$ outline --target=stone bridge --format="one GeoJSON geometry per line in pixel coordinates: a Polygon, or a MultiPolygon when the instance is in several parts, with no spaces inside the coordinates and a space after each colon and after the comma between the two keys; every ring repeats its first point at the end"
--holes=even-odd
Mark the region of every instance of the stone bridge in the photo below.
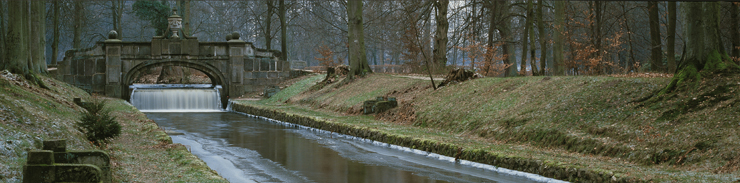
{"type": "Polygon", "coordinates": [[[109,38],[103,42],[99,42],[91,48],[67,51],[63,61],[58,63],[57,78],[92,93],[97,93],[112,97],[119,97],[129,101],[132,90],[131,86],[141,72],[154,67],[167,66],[181,66],[198,70],[206,74],[211,80],[214,87],[219,84],[222,88],[220,91],[222,103],[225,108],[229,96],[240,96],[246,93],[260,91],[270,86],[276,85],[290,76],[290,63],[278,59],[279,51],[258,49],[251,43],[240,40],[238,33],[228,34],[226,42],[199,42],[195,37],[179,38],[171,38],[155,37],[149,42],[127,42],[117,39],[117,33],[111,31],[109,38]]]}

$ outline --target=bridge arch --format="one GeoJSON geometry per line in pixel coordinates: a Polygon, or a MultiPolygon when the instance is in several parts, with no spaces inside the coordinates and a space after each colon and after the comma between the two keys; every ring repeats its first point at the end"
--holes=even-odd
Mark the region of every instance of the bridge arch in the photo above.
{"type": "MultiPolygon", "coordinates": [[[[131,86],[141,72],[155,67],[170,66],[177,66],[191,68],[202,72],[210,78],[213,86],[219,85],[223,88],[219,91],[221,100],[222,108],[225,108],[228,103],[229,89],[229,85],[227,79],[217,67],[202,61],[182,60],[149,60],[136,65],[122,75],[122,88],[127,89],[131,86]]],[[[126,90],[127,92],[122,93],[124,100],[130,101],[131,90],[126,90]]]]}

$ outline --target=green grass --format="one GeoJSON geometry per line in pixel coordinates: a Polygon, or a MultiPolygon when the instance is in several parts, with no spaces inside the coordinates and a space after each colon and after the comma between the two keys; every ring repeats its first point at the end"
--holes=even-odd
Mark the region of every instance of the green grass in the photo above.
{"type": "MultiPolygon", "coordinates": [[[[42,140],[57,139],[67,139],[67,150],[87,150],[98,149],[85,139],[84,135],[78,131],[74,124],[79,118],[82,108],[73,103],[73,98],[80,98],[84,101],[91,101],[91,96],[82,90],[45,76],[38,76],[49,89],[44,89],[32,84],[21,78],[16,79],[0,76],[0,140],[0,156],[0,182],[22,182],[22,168],[26,161],[26,150],[40,149],[42,140]]],[[[158,129],[157,125],[133,107],[118,99],[108,99],[109,107],[122,125],[122,137],[115,138],[108,146],[100,149],[108,152],[111,157],[114,182],[226,182],[197,158],[181,146],[171,145],[163,146],[162,141],[169,138],[165,133],[158,129]],[[181,162],[188,162],[188,166],[182,166],[174,161],[167,151],[176,152],[183,154],[181,162]]]]}
{"type": "Polygon", "coordinates": [[[738,77],[722,80],[715,85],[709,84],[693,92],[676,93],[674,97],[652,103],[639,101],[663,89],[671,78],[626,78],[579,76],[548,77],[482,78],[433,90],[428,86],[428,81],[378,74],[374,74],[340,87],[330,84],[317,91],[309,91],[310,83],[297,86],[283,96],[295,102],[278,106],[259,101],[238,101],[242,103],[278,109],[293,113],[330,119],[337,122],[386,131],[394,134],[415,136],[438,141],[454,143],[519,157],[526,157],[576,166],[582,166],[611,171],[620,175],[667,181],[694,180],[725,182],[737,179],[738,172],[714,175],[713,171],[723,166],[740,152],[740,144],[737,131],[740,125],[735,118],[740,113],[739,86],[725,83],[740,83],[738,77]],[[399,107],[388,112],[397,115],[413,115],[415,120],[406,122],[374,120],[372,116],[357,115],[348,109],[360,107],[362,101],[385,95],[399,97],[400,105],[412,104],[413,114],[401,113],[399,107]],[[678,108],[694,97],[705,97],[694,102],[696,107],[673,114],[670,121],[658,118],[678,108]]]}

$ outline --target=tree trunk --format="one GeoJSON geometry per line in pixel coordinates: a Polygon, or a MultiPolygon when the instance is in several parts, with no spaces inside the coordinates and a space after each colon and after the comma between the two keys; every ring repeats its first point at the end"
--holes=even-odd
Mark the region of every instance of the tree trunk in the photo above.
{"type": "MultiPolygon", "coordinates": [[[[183,26],[181,31],[183,35],[190,36],[191,31],[190,22],[190,10],[191,6],[190,4],[190,0],[180,0],[180,9],[179,11],[182,17],[182,24],[183,26]]],[[[182,68],[185,69],[187,68],[182,68]]]]}
{"type": "Polygon", "coordinates": [[[654,1],[648,1],[647,3],[649,18],[650,33],[651,43],[651,70],[654,72],[660,71],[662,66],[662,54],[660,32],[658,2],[654,1]]]}
{"type": "Polygon", "coordinates": [[[279,3],[279,15],[281,30],[281,52],[280,59],[287,61],[288,60],[287,55],[288,55],[287,44],[287,35],[286,30],[287,32],[286,15],[286,9],[285,5],[284,0],[280,0],[279,3]]]}
{"type": "Polygon", "coordinates": [[[7,25],[4,9],[5,11],[5,6],[4,2],[0,1],[0,11],[0,70],[4,70],[5,69],[6,55],[5,53],[6,49],[5,43],[6,39],[6,23],[7,25]]]}
{"type": "Polygon", "coordinates": [[[602,56],[602,35],[601,31],[602,25],[602,12],[603,14],[602,5],[603,1],[594,1],[595,17],[594,36],[593,34],[594,42],[594,46],[596,50],[595,57],[599,60],[596,67],[595,71],[597,74],[601,74],[604,68],[602,56]]]}
{"type": "MultiPolygon", "coordinates": [[[[538,32],[540,40],[540,74],[538,75],[545,75],[546,68],[547,54],[547,40],[546,38],[547,34],[545,31],[545,24],[543,20],[543,5],[544,1],[543,0],[539,0],[538,2],[537,15],[537,22],[538,32]]],[[[548,72],[552,72],[552,67],[550,64],[550,71],[548,72]]]]}
{"type": "MultiPolygon", "coordinates": [[[[530,65],[532,73],[533,76],[537,76],[539,72],[538,67],[537,69],[537,64],[535,55],[536,51],[536,47],[535,43],[536,41],[534,31],[534,22],[533,20],[531,25],[530,23],[529,33],[530,49],[530,65]]],[[[530,15],[533,15],[533,13],[530,13],[530,15]]],[[[534,16],[531,17],[534,18],[534,16]]]]}
{"type": "Polygon", "coordinates": [[[740,21],[740,18],[737,17],[740,16],[740,2],[732,2],[731,13],[731,32],[732,46],[731,51],[732,57],[735,57],[736,59],[740,59],[740,30],[738,30],[738,21],[740,21]]]}
{"type": "Polygon", "coordinates": [[[5,63],[5,69],[7,69],[13,73],[24,75],[24,76],[29,74],[28,61],[28,51],[26,35],[24,31],[24,27],[27,21],[26,16],[27,11],[24,11],[24,4],[28,4],[28,1],[24,0],[13,0],[8,2],[8,30],[6,40],[7,45],[15,45],[5,47],[6,51],[7,59],[5,63]]]}
{"type": "Polygon", "coordinates": [[[356,76],[363,76],[367,73],[371,73],[372,72],[367,61],[365,45],[364,44],[364,35],[362,13],[362,1],[351,1],[347,1],[348,29],[349,52],[350,73],[348,74],[351,80],[356,76]]]}
{"type": "Polygon", "coordinates": [[[449,0],[439,0],[435,2],[436,8],[436,18],[435,16],[436,24],[435,41],[433,53],[433,58],[436,65],[440,72],[445,66],[447,61],[447,53],[448,35],[449,23],[447,18],[447,14],[449,2],[449,0]]]}
{"type": "MultiPolygon", "coordinates": [[[[531,31],[532,19],[532,0],[528,0],[530,1],[527,3],[526,16],[525,27],[521,37],[522,52],[520,62],[520,69],[519,73],[524,76],[528,75],[526,71],[527,63],[528,48],[529,42],[529,35],[531,31]]],[[[530,65],[532,65],[531,63],[530,61],[530,65]]]]}
{"type": "Polygon", "coordinates": [[[273,11],[273,5],[272,0],[266,0],[267,8],[267,13],[265,21],[265,31],[264,29],[265,37],[265,41],[266,49],[268,50],[272,49],[271,44],[272,39],[271,34],[271,22],[273,11]]]}
{"type": "Polygon", "coordinates": [[[565,65],[563,52],[564,50],[564,36],[563,32],[565,31],[565,11],[566,1],[554,1],[555,13],[555,29],[553,32],[553,36],[554,41],[553,46],[553,52],[554,70],[553,75],[565,75],[565,65]]]}
{"type": "Polygon", "coordinates": [[[26,41],[26,50],[27,48],[26,55],[27,61],[26,61],[29,73],[35,73],[36,71],[35,69],[33,59],[32,61],[34,51],[33,50],[33,46],[34,42],[32,40],[35,35],[31,30],[31,21],[33,21],[33,19],[30,13],[31,9],[31,6],[32,2],[30,1],[24,1],[23,8],[24,22],[23,29],[24,27],[23,33],[24,31],[24,37],[23,41],[26,41]]]}
{"type": "Polygon", "coordinates": [[[504,56],[503,60],[505,65],[511,65],[506,69],[508,70],[505,75],[505,77],[510,77],[517,76],[517,68],[515,67],[516,61],[514,56],[515,50],[509,42],[511,41],[511,36],[510,23],[508,15],[510,13],[509,8],[509,3],[511,2],[505,1],[495,1],[497,10],[501,13],[497,16],[501,19],[502,24],[497,28],[499,31],[502,40],[504,40],[503,44],[501,45],[504,56]]]}
{"type": "Polygon", "coordinates": [[[74,1],[74,8],[75,14],[74,12],[73,39],[73,46],[72,44],[73,49],[80,49],[81,47],[81,41],[82,31],[84,20],[84,6],[82,1],[80,0],[76,0],[78,1],[74,1]]]}
{"type": "Polygon", "coordinates": [[[668,14],[667,37],[667,71],[670,73],[675,73],[676,69],[675,52],[675,42],[676,22],[677,18],[676,11],[676,1],[668,1],[668,14]]]}
{"type": "Polygon", "coordinates": [[[31,42],[29,43],[31,47],[31,59],[33,63],[33,68],[29,68],[30,71],[37,73],[47,73],[46,57],[45,53],[46,43],[45,35],[46,31],[45,26],[46,10],[45,5],[45,1],[31,1],[30,7],[31,13],[30,12],[31,20],[30,22],[31,26],[31,33],[29,37],[31,42]]]}
{"type": "Polygon", "coordinates": [[[52,18],[53,20],[53,39],[51,47],[52,49],[51,64],[53,65],[57,65],[58,57],[58,53],[59,35],[60,31],[59,26],[59,16],[61,8],[59,2],[60,1],[53,1],[53,9],[54,13],[52,18]]]}
{"type": "Polygon", "coordinates": [[[679,67],[679,72],[674,77],[670,84],[662,91],[657,95],[659,96],[665,93],[669,93],[678,87],[685,85],[691,89],[697,88],[702,76],[701,72],[707,72],[709,73],[730,68],[735,69],[740,69],[738,66],[731,61],[722,46],[719,29],[719,12],[720,10],[718,2],[682,2],[681,6],[684,25],[684,37],[686,41],[683,54],[682,63],[679,67]]]}

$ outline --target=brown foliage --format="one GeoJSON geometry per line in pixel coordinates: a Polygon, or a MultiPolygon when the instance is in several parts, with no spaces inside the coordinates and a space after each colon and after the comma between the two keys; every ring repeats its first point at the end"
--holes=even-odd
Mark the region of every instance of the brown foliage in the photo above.
{"type": "Polygon", "coordinates": [[[334,53],[328,46],[324,44],[315,49],[322,57],[313,57],[319,62],[321,66],[329,67],[333,67],[338,65],[342,62],[335,62],[333,58],[334,53]]]}
{"type": "Polygon", "coordinates": [[[502,43],[498,43],[493,47],[485,45],[480,42],[470,38],[468,38],[470,44],[464,47],[456,46],[456,48],[466,52],[471,64],[472,68],[477,71],[481,73],[485,76],[496,76],[500,75],[504,73],[508,67],[512,66],[514,64],[504,64],[502,59],[506,58],[506,54],[500,54],[497,48],[501,47],[502,43]]]}

